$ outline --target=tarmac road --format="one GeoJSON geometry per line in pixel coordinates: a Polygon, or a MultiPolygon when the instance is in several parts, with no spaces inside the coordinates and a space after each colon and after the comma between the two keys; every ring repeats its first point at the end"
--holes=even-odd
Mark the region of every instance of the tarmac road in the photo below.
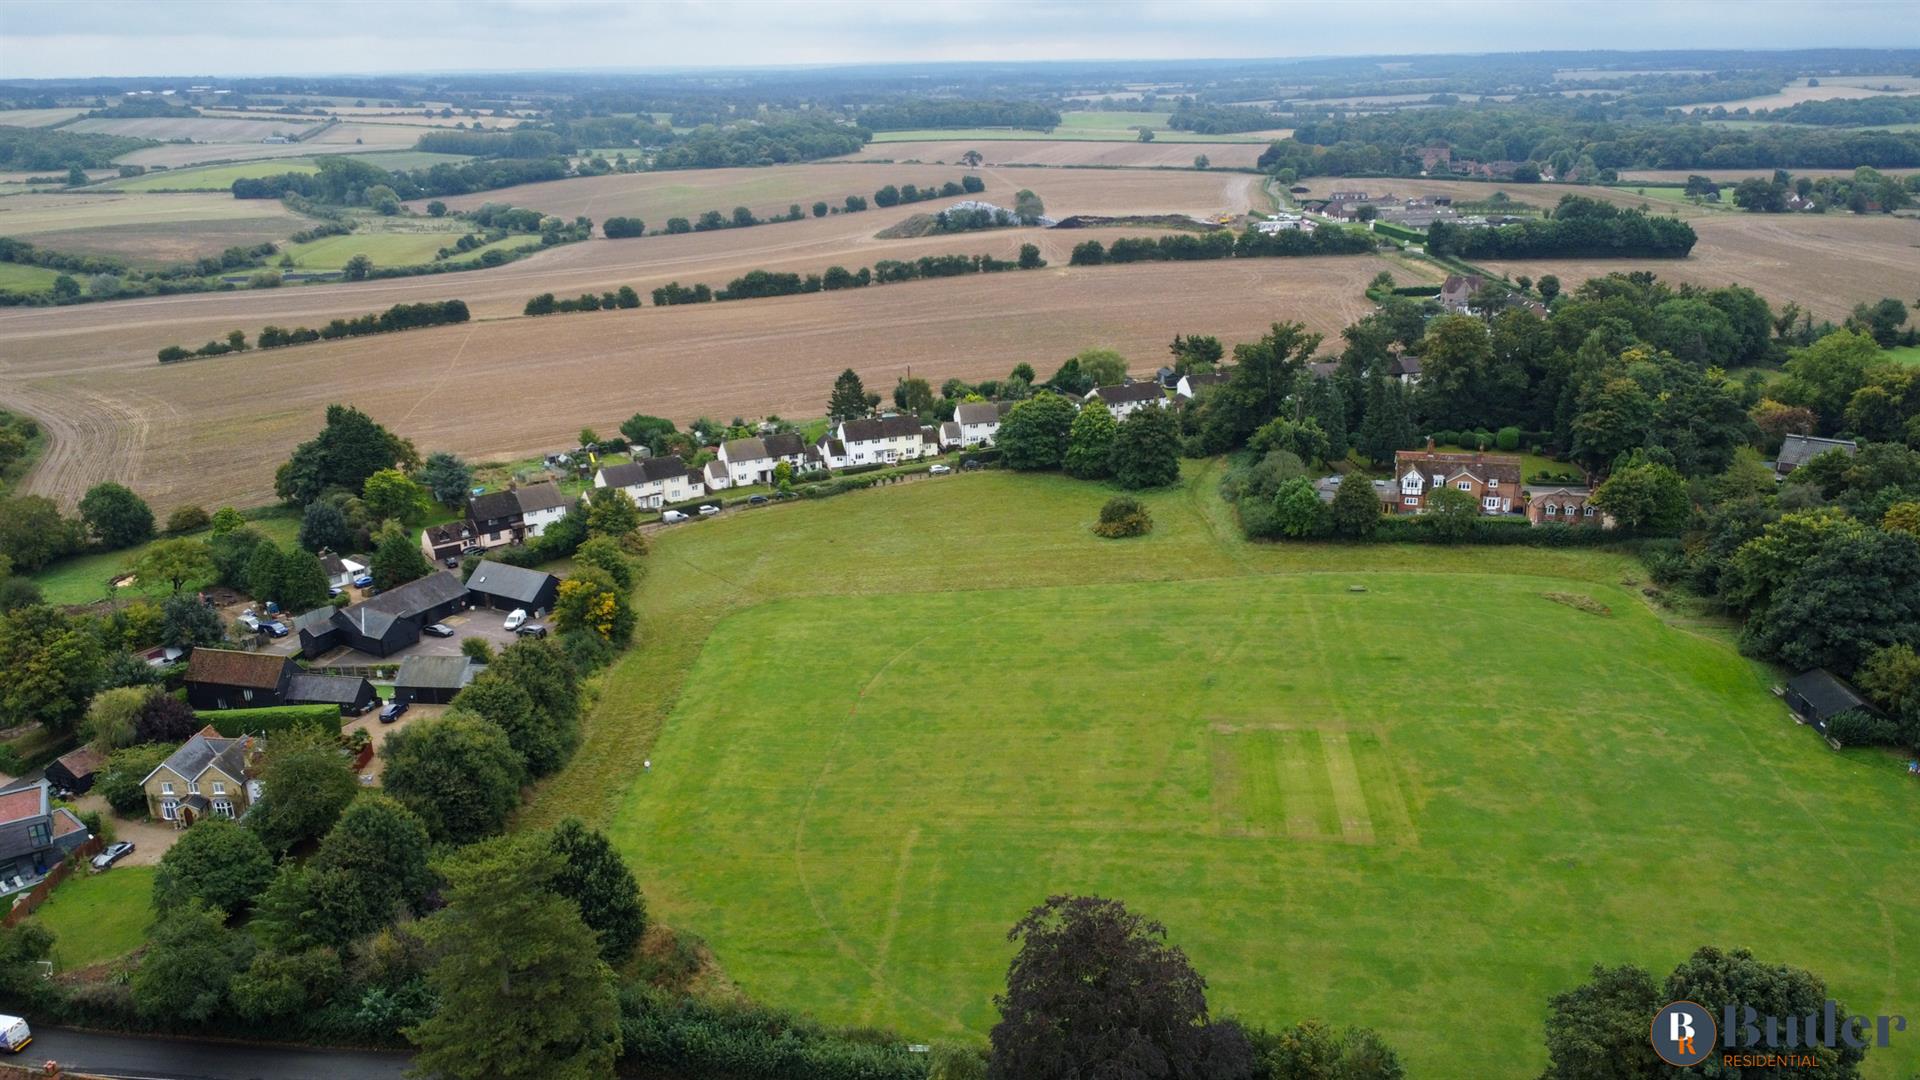
{"type": "Polygon", "coordinates": [[[35,1026],[33,1042],[10,1062],[34,1068],[51,1059],[67,1070],[122,1080],[401,1080],[410,1061],[405,1053],[323,1049],[195,1041],[88,1032],[35,1026]]]}

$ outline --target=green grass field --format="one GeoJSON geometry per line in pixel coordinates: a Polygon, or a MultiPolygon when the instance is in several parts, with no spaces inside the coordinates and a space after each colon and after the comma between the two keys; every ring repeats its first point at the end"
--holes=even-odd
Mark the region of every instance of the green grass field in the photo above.
{"type": "Polygon", "coordinates": [[[0,290],[24,293],[44,292],[50,290],[54,281],[60,276],[59,272],[38,266],[0,261],[0,290]]]}
{"type": "MultiPolygon", "coordinates": [[[[86,554],[62,559],[28,576],[41,590],[46,603],[63,605],[92,603],[111,596],[123,596],[132,593],[156,599],[165,598],[171,587],[163,582],[150,587],[139,585],[116,591],[111,585],[146,550],[143,546],[127,550],[86,554]]],[[[296,512],[278,510],[260,514],[247,523],[282,545],[292,545],[298,534],[300,518],[296,512]]],[[[194,582],[187,585],[189,589],[198,589],[204,583],[194,582]]]]}
{"type": "Polygon", "coordinates": [[[287,173],[312,174],[318,170],[310,158],[275,158],[221,165],[150,172],[137,177],[125,178],[98,185],[103,190],[132,191],[229,191],[234,181],[240,179],[253,179],[287,173]]]}
{"type": "MultiPolygon", "coordinates": [[[[1113,543],[1088,532],[1109,489],[1059,478],[982,473],[749,511],[658,532],[639,594],[640,643],[604,677],[582,750],[521,815],[527,825],[574,813],[607,827],[638,873],[655,916],[710,943],[726,976],[752,997],[843,1022],[888,1025],[915,1039],[984,1036],[1009,955],[1004,933],[1026,908],[1061,890],[1112,894],[1164,923],[1210,981],[1213,1008],[1272,1026],[1315,1015],[1378,1027],[1405,1055],[1412,1075],[1535,1076],[1545,1001],[1602,962],[1664,970],[1706,942],[1816,969],[1856,1011],[1891,1011],[1920,995],[1920,970],[1898,959],[1920,947],[1920,898],[1908,881],[1920,838],[1904,826],[1920,788],[1884,753],[1830,753],[1765,691],[1774,676],[1734,653],[1723,630],[1695,633],[1664,621],[1637,596],[1640,567],[1624,555],[1535,549],[1246,544],[1216,494],[1216,465],[1194,467],[1182,488],[1148,495],[1154,534],[1113,543]],[[1546,592],[1592,597],[1612,610],[1604,617],[1547,599],[1546,592]],[[1477,1017],[1476,1037],[1458,1038],[1460,1015],[1477,1017]]],[[[1868,1058],[1871,1076],[1907,1075],[1920,1061],[1913,1041],[1868,1058]]]]}
{"type": "Polygon", "coordinates": [[[1907,346],[1887,350],[1887,356],[1898,363],[1913,365],[1920,365],[1920,346],[1907,346]]]}
{"type": "Polygon", "coordinates": [[[156,867],[146,866],[120,866],[99,875],[81,869],[59,885],[32,917],[56,935],[53,957],[56,973],[64,973],[119,958],[142,945],[145,931],[153,919],[150,898],[156,867]]]}
{"type": "MultiPolygon", "coordinates": [[[[285,250],[293,259],[296,266],[305,269],[337,269],[343,267],[355,254],[366,254],[376,266],[399,266],[432,263],[440,248],[453,246],[461,234],[458,230],[449,231],[387,232],[357,232],[349,235],[327,237],[305,244],[289,245],[285,250]]],[[[505,239],[461,255],[462,259],[472,258],[491,248],[510,250],[540,246],[538,236],[510,236],[505,239]]]]}

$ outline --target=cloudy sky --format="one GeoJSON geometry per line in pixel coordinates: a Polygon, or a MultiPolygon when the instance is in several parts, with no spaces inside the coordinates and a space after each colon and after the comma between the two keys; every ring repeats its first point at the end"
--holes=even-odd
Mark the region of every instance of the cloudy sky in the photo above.
{"type": "Polygon", "coordinates": [[[1608,49],[1870,47],[1920,47],[1920,20],[1913,0],[1612,0],[1563,3],[1556,0],[1143,0],[1085,3],[1068,0],[653,0],[5,0],[0,0],[0,78],[740,66],[912,61],[1325,56],[1388,53],[1608,49]]]}

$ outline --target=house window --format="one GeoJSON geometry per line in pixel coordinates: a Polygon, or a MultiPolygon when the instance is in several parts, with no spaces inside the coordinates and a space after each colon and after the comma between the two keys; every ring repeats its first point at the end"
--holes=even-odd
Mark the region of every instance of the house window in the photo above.
{"type": "Polygon", "coordinates": [[[177,815],[178,801],[174,799],[164,799],[161,804],[161,815],[164,820],[174,820],[177,815]]]}
{"type": "Polygon", "coordinates": [[[195,795],[200,794],[199,785],[195,782],[190,781],[188,785],[188,790],[190,795],[195,795]]]}
{"type": "Polygon", "coordinates": [[[163,795],[173,795],[175,792],[174,785],[170,782],[163,782],[161,786],[163,795]]]}
{"type": "Polygon", "coordinates": [[[1584,508],[1584,515],[1588,517],[1593,517],[1595,514],[1595,507],[1589,505],[1584,508]]]}
{"type": "Polygon", "coordinates": [[[1471,491],[1471,481],[1461,481],[1456,484],[1459,491],[1471,491]]]}
{"type": "Polygon", "coordinates": [[[1497,497],[1488,497],[1483,500],[1483,506],[1489,510],[1497,510],[1499,506],[1499,501],[1497,497]]]}
{"type": "Polygon", "coordinates": [[[218,796],[226,794],[225,790],[224,783],[215,781],[212,785],[212,794],[218,796]]]}
{"type": "Polygon", "coordinates": [[[219,799],[212,802],[211,809],[216,816],[231,819],[235,816],[233,803],[229,800],[219,799]]]}
{"type": "Polygon", "coordinates": [[[1412,497],[1403,498],[1403,506],[1416,507],[1420,504],[1418,498],[1412,497]]]}
{"type": "Polygon", "coordinates": [[[1433,482],[1435,486],[1444,486],[1444,475],[1436,473],[1437,474],[1433,474],[1433,482]]]}
{"type": "Polygon", "coordinates": [[[253,700],[254,694],[251,689],[243,689],[242,696],[244,700],[249,701],[253,700]]]}
{"type": "Polygon", "coordinates": [[[28,833],[30,844],[36,848],[48,846],[51,842],[51,829],[49,823],[35,823],[29,827],[28,833]]]}
{"type": "Polygon", "coordinates": [[[1557,506],[1552,503],[1547,503],[1545,506],[1545,515],[1551,517],[1557,516],[1557,506]]]}

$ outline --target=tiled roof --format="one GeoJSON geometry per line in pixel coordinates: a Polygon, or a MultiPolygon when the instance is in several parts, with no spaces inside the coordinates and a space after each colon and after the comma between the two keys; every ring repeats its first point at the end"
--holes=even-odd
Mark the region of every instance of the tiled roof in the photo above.
{"type": "Polygon", "coordinates": [[[43,782],[31,786],[10,791],[0,794],[0,824],[12,822],[43,815],[46,811],[46,794],[43,782]]]}
{"type": "Polygon", "coordinates": [[[371,637],[384,637],[387,629],[398,619],[410,618],[464,596],[465,589],[458,576],[450,571],[442,570],[426,577],[404,584],[361,603],[342,610],[335,621],[346,620],[345,624],[371,637]]]}
{"type": "Polygon", "coordinates": [[[1402,476],[1411,468],[1416,468],[1424,476],[1439,472],[1450,480],[1462,473],[1483,481],[1498,479],[1502,483],[1518,486],[1523,482],[1524,473],[1521,459],[1514,456],[1493,454],[1436,452],[1421,450],[1396,451],[1395,476],[1402,476]]]}
{"type": "Polygon", "coordinates": [[[725,441],[719,450],[729,463],[733,463],[757,460],[769,457],[765,440],[756,437],[725,441]]]}
{"type": "Polygon", "coordinates": [[[1780,463],[1799,467],[1820,454],[1837,449],[1851,455],[1858,452],[1857,444],[1850,440],[1832,439],[1801,435],[1787,435],[1776,460],[1780,463]]]}
{"type": "Polygon", "coordinates": [[[200,647],[194,650],[189,659],[186,681],[192,682],[265,689],[277,688],[287,661],[285,656],[200,647]]]}
{"type": "Polygon", "coordinates": [[[899,415],[872,419],[851,420],[843,422],[842,431],[847,442],[870,441],[919,435],[923,427],[921,420],[914,415],[899,415]]]}
{"type": "Polygon", "coordinates": [[[163,762],[163,766],[189,780],[196,778],[210,767],[216,767],[235,779],[243,779],[245,775],[246,751],[250,740],[246,738],[228,738],[220,736],[213,727],[208,726],[190,738],[163,762]]]}
{"type": "Polygon", "coordinates": [[[601,478],[608,487],[625,487],[660,481],[688,475],[689,471],[684,461],[676,454],[657,457],[650,457],[627,463],[606,466],[601,469],[601,478]]]}
{"type": "Polygon", "coordinates": [[[509,491],[487,493],[471,498],[468,507],[468,517],[476,522],[514,517],[520,515],[521,511],[517,493],[509,491]]]}
{"type": "Polygon", "coordinates": [[[566,507],[573,501],[550,481],[530,485],[519,489],[515,493],[519,508],[523,514],[544,510],[566,507]]]}
{"type": "Polygon", "coordinates": [[[56,759],[72,776],[82,777],[97,771],[105,762],[105,756],[91,746],[83,746],[56,759]]]}
{"type": "Polygon", "coordinates": [[[395,677],[396,687],[465,688],[485,666],[465,656],[412,656],[403,661],[395,677]]]}
{"type": "Polygon", "coordinates": [[[359,700],[362,687],[366,680],[358,676],[301,674],[291,679],[287,696],[288,701],[300,704],[351,704],[359,700]]]}
{"type": "Polygon", "coordinates": [[[1109,405],[1156,401],[1164,399],[1164,392],[1157,382],[1147,381],[1114,386],[1096,387],[1092,392],[1109,405]]]}
{"type": "Polygon", "coordinates": [[[483,559],[466,582],[467,590],[529,603],[537,599],[553,576],[544,572],[483,559]]]}
{"type": "Polygon", "coordinates": [[[1001,415],[999,408],[992,402],[975,402],[956,405],[954,420],[965,425],[976,425],[997,423],[1001,415]]]}
{"type": "Polygon", "coordinates": [[[776,458],[798,456],[803,454],[805,450],[804,440],[796,433],[768,435],[762,440],[767,456],[776,458]]]}

